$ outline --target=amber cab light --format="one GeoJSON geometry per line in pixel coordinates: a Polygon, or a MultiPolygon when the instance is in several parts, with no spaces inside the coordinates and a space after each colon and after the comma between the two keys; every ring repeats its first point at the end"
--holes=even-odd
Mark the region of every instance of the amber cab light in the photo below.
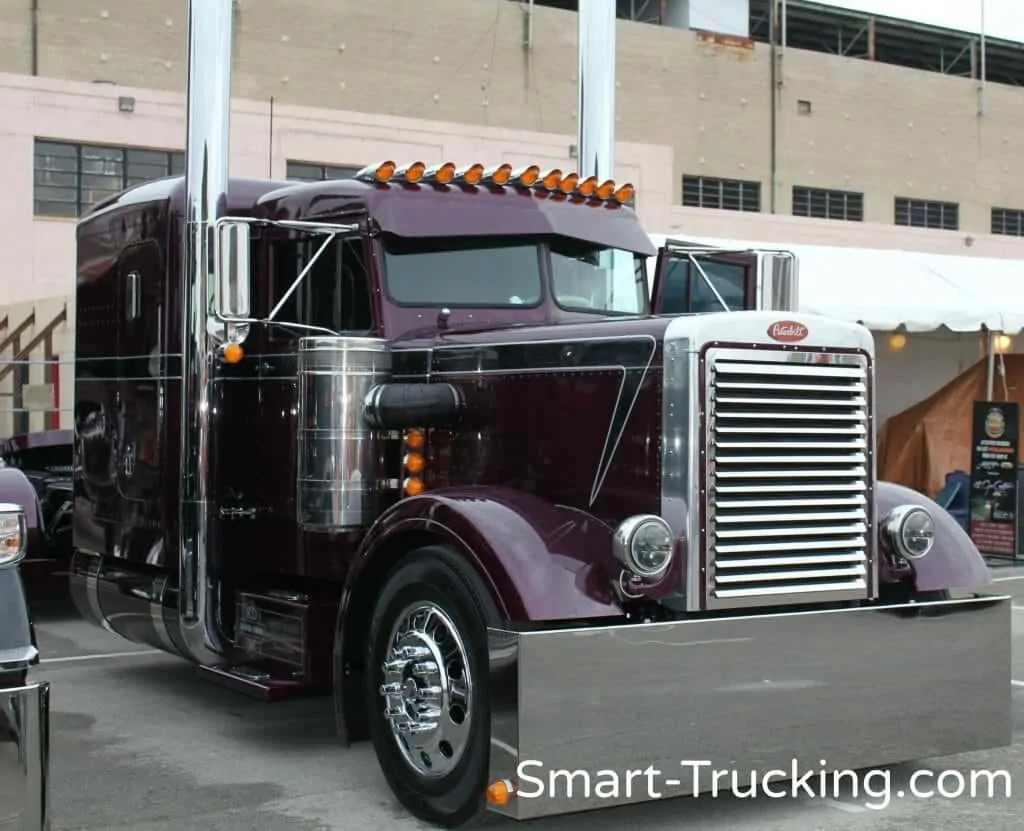
{"type": "Polygon", "coordinates": [[[589,198],[594,196],[597,190],[598,185],[598,181],[596,177],[592,176],[586,179],[578,185],[577,192],[582,196],[589,198]]]}
{"type": "Polygon", "coordinates": [[[514,183],[522,187],[533,187],[537,182],[540,177],[541,172],[539,167],[535,165],[531,165],[515,172],[512,176],[514,183]]]}
{"type": "Polygon", "coordinates": [[[426,170],[423,174],[423,181],[434,182],[441,184],[448,184],[455,178],[456,172],[456,166],[451,162],[446,162],[443,164],[434,166],[426,170]]]}
{"type": "Polygon", "coordinates": [[[464,183],[468,185],[475,185],[479,184],[484,175],[484,168],[482,164],[476,163],[467,166],[456,171],[454,177],[455,181],[464,183]]]}
{"type": "Polygon", "coordinates": [[[540,186],[547,190],[554,190],[558,187],[562,179],[562,172],[558,169],[554,169],[545,173],[541,179],[540,186]]]}
{"type": "Polygon", "coordinates": [[[404,438],[405,443],[407,447],[413,450],[422,450],[425,445],[425,435],[422,430],[413,429],[407,431],[404,438]]]}
{"type": "Polygon", "coordinates": [[[356,174],[354,178],[361,181],[374,182],[385,182],[391,179],[395,175],[396,165],[393,161],[387,160],[365,167],[356,174]]]}
{"type": "Polygon", "coordinates": [[[607,180],[596,189],[596,197],[602,200],[606,200],[612,197],[616,189],[615,181],[607,180]]]}
{"type": "Polygon", "coordinates": [[[558,187],[561,192],[566,194],[570,194],[578,187],[579,177],[577,173],[570,173],[563,177],[558,187]]]}
{"type": "Polygon", "coordinates": [[[408,477],[403,484],[403,489],[408,496],[416,496],[422,494],[426,489],[425,485],[422,479],[418,477],[408,477]]]}
{"type": "Polygon", "coordinates": [[[485,183],[501,186],[507,184],[512,174],[512,168],[510,164],[502,164],[485,171],[482,178],[485,183]]]}
{"type": "Polygon", "coordinates": [[[223,349],[223,358],[226,363],[231,364],[237,364],[244,358],[244,351],[241,345],[236,343],[227,343],[223,349]]]}
{"type": "Polygon", "coordinates": [[[620,203],[626,203],[632,198],[635,192],[634,186],[631,184],[624,184],[617,189],[614,194],[614,199],[620,203]]]}
{"type": "Polygon", "coordinates": [[[403,167],[394,172],[394,178],[402,180],[409,183],[417,183],[422,179],[427,168],[423,162],[417,161],[403,167]]]}

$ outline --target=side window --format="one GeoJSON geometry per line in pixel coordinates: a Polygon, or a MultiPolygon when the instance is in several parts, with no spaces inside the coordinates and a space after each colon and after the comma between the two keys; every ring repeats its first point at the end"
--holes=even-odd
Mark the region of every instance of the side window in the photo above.
{"type": "MultiPolygon", "coordinates": [[[[275,317],[281,324],[290,323],[341,333],[367,333],[373,328],[373,318],[367,253],[363,239],[359,236],[337,237],[317,256],[325,237],[305,237],[297,240],[275,241],[270,244],[272,263],[270,303],[267,312],[271,311],[291,288],[299,274],[312,262],[312,267],[275,317]]],[[[293,337],[280,327],[271,327],[271,338],[286,339],[293,337]]]]}
{"type": "Polygon", "coordinates": [[[665,271],[665,279],[662,288],[661,312],[665,314],[695,314],[719,312],[724,311],[715,291],[733,312],[751,307],[747,300],[747,268],[744,264],[707,260],[700,260],[700,266],[707,278],[702,275],[689,259],[672,259],[665,271]],[[714,287],[714,292],[708,285],[709,280],[714,287]]]}

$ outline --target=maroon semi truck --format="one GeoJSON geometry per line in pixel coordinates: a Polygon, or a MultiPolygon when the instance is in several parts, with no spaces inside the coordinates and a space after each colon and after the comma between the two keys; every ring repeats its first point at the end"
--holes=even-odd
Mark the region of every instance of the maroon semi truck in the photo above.
{"type": "Polygon", "coordinates": [[[231,179],[227,173],[230,1],[192,18],[188,158],[187,175],[139,186],[101,205],[78,224],[73,595],[83,615],[121,635],[192,661],[210,678],[270,699],[303,692],[333,694],[342,741],[371,737],[389,786],[410,813],[443,826],[460,824],[485,806],[520,819],[655,798],[634,776],[652,766],[663,772],[662,795],[704,791],[680,760],[735,770],[858,768],[999,746],[1010,742],[1010,603],[986,588],[990,575],[978,551],[953,519],[921,494],[875,479],[874,341],[861,326],[802,314],[787,305],[788,288],[753,260],[742,310],[702,314],[680,307],[679,278],[712,289],[695,251],[667,244],[658,253],[630,205],[631,186],[531,167],[381,162],[348,181],[301,183],[231,179]],[[669,283],[681,314],[661,313],[669,283]],[[588,788],[589,779],[622,779],[623,787],[588,788]]]}

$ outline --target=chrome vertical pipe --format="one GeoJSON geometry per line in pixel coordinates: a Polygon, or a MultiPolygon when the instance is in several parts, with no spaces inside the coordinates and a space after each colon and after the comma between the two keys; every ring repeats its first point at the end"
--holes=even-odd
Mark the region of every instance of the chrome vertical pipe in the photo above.
{"type": "Polygon", "coordinates": [[[616,42],[616,0],[588,0],[579,4],[578,21],[578,116],[577,167],[581,178],[596,176],[602,181],[614,178],[616,42]]]}
{"type": "Polygon", "coordinates": [[[214,344],[211,331],[213,290],[212,271],[213,223],[225,213],[228,182],[233,0],[188,0],[187,156],[186,167],[186,224],[183,244],[182,349],[180,537],[179,612],[181,633],[190,656],[200,663],[216,663],[226,650],[217,621],[217,584],[211,577],[208,545],[210,466],[210,417],[214,344]]]}

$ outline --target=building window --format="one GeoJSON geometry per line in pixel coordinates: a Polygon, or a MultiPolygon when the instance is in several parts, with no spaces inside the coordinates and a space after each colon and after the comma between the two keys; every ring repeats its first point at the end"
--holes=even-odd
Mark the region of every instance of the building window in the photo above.
{"type": "Polygon", "coordinates": [[[992,208],[991,215],[991,234],[1002,235],[1024,236],[1024,209],[992,208]]]}
{"type": "Polygon", "coordinates": [[[939,229],[946,230],[959,230],[959,205],[954,203],[896,197],[895,202],[895,224],[902,226],[939,229]]]}
{"type": "Polygon", "coordinates": [[[863,221],[863,193],[794,186],[792,193],[792,211],[794,216],[851,221],[863,221]]]}
{"type": "Polygon", "coordinates": [[[363,168],[359,167],[319,164],[293,161],[288,160],[286,178],[290,180],[307,181],[312,182],[329,180],[350,179],[363,168]]]}
{"type": "Polygon", "coordinates": [[[683,206],[753,212],[759,212],[761,183],[754,181],[746,181],[685,175],[683,179],[683,206]]]}
{"type": "Polygon", "coordinates": [[[90,145],[37,139],[35,143],[34,164],[34,213],[40,216],[79,217],[95,205],[131,187],[156,179],[185,173],[185,153],[180,151],[90,145]]]}

